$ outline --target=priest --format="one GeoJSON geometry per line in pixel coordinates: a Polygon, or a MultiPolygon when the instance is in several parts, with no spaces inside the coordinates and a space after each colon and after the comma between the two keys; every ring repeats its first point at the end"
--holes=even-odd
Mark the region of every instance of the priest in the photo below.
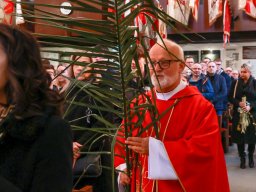
{"type": "MultiPolygon", "coordinates": [[[[182,48],[175,43],[169,40],[164,40],[165,47],[162,43],[154,45],[151,49],[149,55],[152,61],[149,65],[150,73],[152,82],[155,88],[154,92],[149,92],[147,98],[151,98],[157,108],[160,119],[158,123],[159,132],[156,134],[153,127],[142,134],[137,134],[141,128],[144,128],[151,123],[151,117],[149,112],[147,111],[141,127],[134,127],[131,136],[127,138],[124,137],[123,130],[119,131],[115,148],[115,166],[119,173],[118,181],[120,188],[131,183],[131,191],[156,192],[164,192],[168,191],[177,192],[230,192],[223,150],[221,145],[220,134],[216,113],[211,103],[207,101],[195,87],[188,86],[181,81],[181,74],[184,68],[184,57],[182,48]],[[124,158],[126,144],[133,154],[138,154],[139,158],[138,164],[132,167],[130,178],[126,173],[127,170],[124,158]]],[[[145,96],[139,97],[139,103],[145,103],[145,96]]],[[[135,115],[132,121],[136,122],[138,118],[135,115]]]]}

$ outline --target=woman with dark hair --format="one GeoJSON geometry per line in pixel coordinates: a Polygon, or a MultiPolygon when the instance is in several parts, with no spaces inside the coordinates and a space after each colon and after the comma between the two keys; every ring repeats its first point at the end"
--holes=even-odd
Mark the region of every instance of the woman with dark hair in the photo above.
{"type": "Polygon", "coordinates": [[[51,81],[50,88],[51,89],[55,91],[58,91],[58,87],[57,82],[55,79],[55,69],[53,65],[51,65],[48,59],[43,59],[45,60],[42,60],[43,67],[46,71],[48,74],[49,81],[51,81]]]}
{"type": "Polygon", "coordinates": [[[256,81],[251,75],[251,67],[247,64],[242,64],[240,71],[240,76],[237,80],[233,81],[231,87],[229,95],[229,100],[233,105],[232,133],[232,139],[237,145],[240,158],[241,162],[240,163],[240,168],[242,169],[246,168],[246,163],[245,144],[248,144],[248,151],[249,167],[252,168],[254,167],[254,163],[253,156],[255,150],[256,134],[255,130],[256,110],[256,81]]]}
{"type": "Polygon", "coordinates": [[[50,82],[46,72],[43,67],[38,44],[31,34],[21,31],[14,27],[0,24],[0,155],[0,191],[35,192],[70,192],[72,188],[72,135],[69,125],[61,118],[62,104],[63,99],[55,92],[49,88],[50,82]]]}

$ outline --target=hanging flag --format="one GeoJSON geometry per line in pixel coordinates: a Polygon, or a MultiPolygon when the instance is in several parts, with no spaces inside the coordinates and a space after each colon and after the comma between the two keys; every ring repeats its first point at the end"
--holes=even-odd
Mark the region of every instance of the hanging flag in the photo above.
{"type": "MultiPolygon", "coordinates": [[[[144,44],[148,50],[157,42],[157,40],[161,39],[158,34],[159,33],[162,38],[167,38],[167,32],[166,25],[163,21],[156,18],[155,15],[151,14],[149,11],[141,9],[140,13],[136,16],[134,24],[138,28],[139,34],[136,31],[134,36],[138,38],[137,43],[142,43],[138,41],[143,41],[144,44]]],[[[156,0],[156,4],[159,9],[162,10],[163,10],[163,8],[158,0],[156,0]]]]}
{"type": "Polygon", "coordinates": [[[190,0],[190,1],[189,5],[192,11],[192,15],[195,20],[197,21],[198,19],[199,2],[201,1],[197,0],[190,0]]]}
{"type": "Polygon", "coordinates": [[[254,0],[246,0],[246,3],[244,9],[245,13],[254,18],[256,18],[256,1],[254,0]]]}
{"type": "Polygon", "coordinates": [[[208,0],[208,6],[209,22],[210,27],[216,20],[216,19],[222,15],[222,0],[208,0]]]}
{"type": "Polygon", "coordinates": [[[16,24],[19,25],[17,24],[21,24],[25,23],[24,17],[22,17],[22,10],[21,3],[20,5],[21,0],[16,0],[16,24]]]}
{"type": "Polygon", "coordinates": [[[238,0],[238,9],[244,9],[246,5],[246,1],[248,0],[238,0]]]}
{"type": "Polygon", "coordinates": [[[137,26],[139,31],[139,36],[136,32],[135,35],[137,37],[144,42],[144,44],[148,50],[156,43],[157,39],[157,31],[159,27],[159,22],[157,18],[153,15],[150,13],[146,11],[141,11],[135,19],[135,26],[137,26]]]}
{"type": "MultiPolygon", "coordinates": [[[[165,23],[161,20],[159,20],[158,24],[159,26],[158,27],[159,33],[162,38],[167,38],[167,30],[166,23],[165,23]]],[[[161,9],[159,10],[163,11],[163,8],[158,0],[156,0],[157,5],[158,9],[161,9]]],[[[158,39],[160,39],[159,37],[158,39]]]]}
{"type": "Polygon", "coordinates": [[[223,29],[224,35],[223,33],[224,46],[225,48],[226,43],[229,43],[230,41],[230,37],[231,21],[231,11],[230,4],[229,0],[225,0],[224,5],[223,21],[223,29]]]}
{"type": "Polygon", "coordinates": [[[171,16],[172,18],[181,23],[185,25],[188,25],[189,18],[190,12],[190,5],[189,7],[190,0],[168,0],[167,9],[167,14],[171,16]]]}
{"type": "Polygon", "coordinates": [[[0,23],[11,24],[12,24],[12,15],[14,11],[14,3],[10,0],[0,0],[0,23]]]}

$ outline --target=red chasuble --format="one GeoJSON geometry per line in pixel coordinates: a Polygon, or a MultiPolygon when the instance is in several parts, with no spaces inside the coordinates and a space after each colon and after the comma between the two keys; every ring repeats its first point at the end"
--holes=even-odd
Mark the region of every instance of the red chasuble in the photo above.
{"type": "MultiPolygon", "coordinates": [[[[179,179],[177,180],[152,180],[148,179],[148,157],[140,154],[139,165],[133,168],[131,182],[131,191],[154,192],[180,192],[184,191],[189,192],[230,192],[229,187],[225,162],[221,141],[217,118],[215,111],[211,103],[207,101],[195,87],[187,87],[177,93],[167,101],[156,99],[156,105],[160,114],[162,113],[178,99],[176,106],[165,114],[158,124],[159,128],[160,139],[164,144],[171,163],[179,179]]],[[[115,147],[115,166],[125,163],[123,158],[119,156],[125,156],[124,148],[119,144],[124,142],[122,131],[119,131],[118,141],[115,147]]],[[[148,125],[151,122],[149,114],[147,114],[142,126],[148,125]]],[[[141,137],[155,136],[153,131],[149,131],[141,137]]],[[[134,129],[133,133],[135,137],[138,130],[134,129]]],[[[143,98],[140,103],[144,103],[143,98]]]]}

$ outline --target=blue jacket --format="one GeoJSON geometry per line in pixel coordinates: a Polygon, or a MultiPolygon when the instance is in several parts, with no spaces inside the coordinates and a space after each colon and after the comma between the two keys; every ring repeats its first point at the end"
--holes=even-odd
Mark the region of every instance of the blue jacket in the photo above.
{"type": "Polygon", "coordinates": [[[224,104],[225,100],[227,97],[227,90],[226,81],[224,77],[220,75],[216,74],[213,76],[209,76],[207,75],[210,80],[214,90],[215,95],[212,101],[213,104],[215,109],[224,111],[225,107],[224,104]]]}
{"type": "Polygon", "coordinates": [[[207,77],[202,74],[201,73],[199,80],[197,81],[193,81],[192,76],[190,76],[189,81],[189,85],[196,86],[198,89],[206,99],[210,101],[213,100],[214,96],[214,90],[210,81],[207,77]]]}

